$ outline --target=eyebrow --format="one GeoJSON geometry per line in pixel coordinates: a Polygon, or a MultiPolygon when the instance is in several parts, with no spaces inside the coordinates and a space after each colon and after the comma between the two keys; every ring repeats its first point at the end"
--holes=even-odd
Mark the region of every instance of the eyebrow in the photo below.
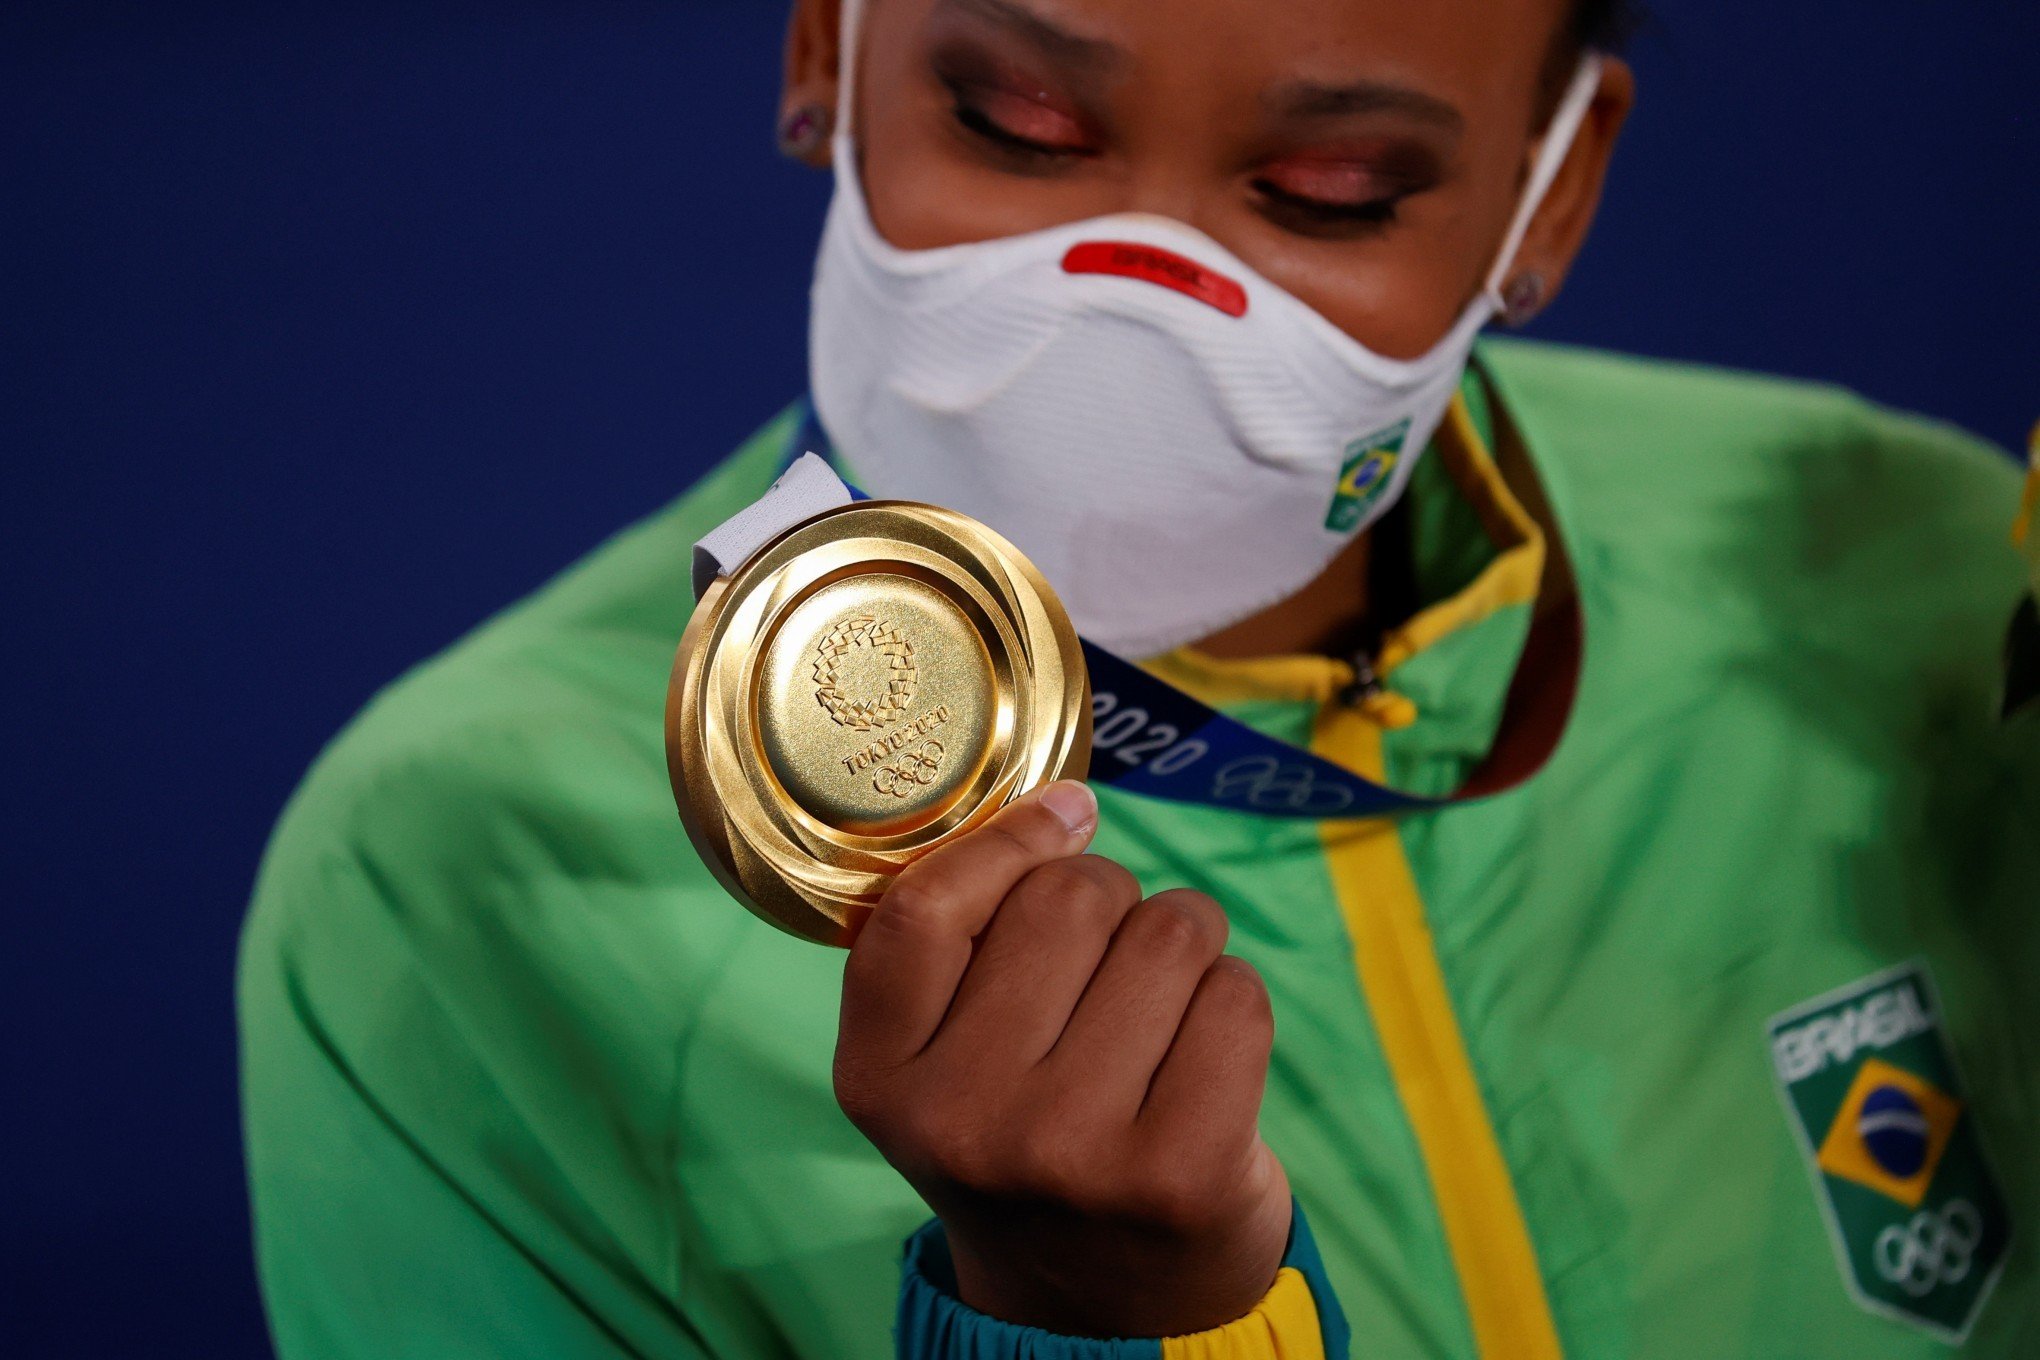
{"type": "Polygon", "coordinates": [[[1373,80],[1364,79],[1340,84],[1300,81],[1278,86],[1264,94],[1264,102],[1275,114],[1292,119],[1320,119],[1379,113],[1396,113],[1454,132],[1464,128],[1464,115],[1452,103],[1411,88],[1373,80]]]}
{"type": "Polygon", "coordinates": [[[941,0],[940,8],[962,11],[1014,31],[1046,55],[1071,68],[1100,71],[1123,64],[1127,53],[1119,46],[1105,40],[1084,36],[1061,27],[1028,7],[1013,0],[941,0]]]}

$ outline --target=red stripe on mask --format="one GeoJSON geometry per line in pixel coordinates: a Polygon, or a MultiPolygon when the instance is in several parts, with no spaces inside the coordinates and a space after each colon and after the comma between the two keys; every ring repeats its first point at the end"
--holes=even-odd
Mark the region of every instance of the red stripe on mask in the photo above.
{"type": "Polygon", "coordinates": [[[1143,280],[1177,291],[1235,317],[1246,314],[1247,294],[1240,283],[1174,252],[1138,243],[1107,241],[1086,241],[1072,246],[1062,259],[1062,269],[1070,274],[1110,274],[1143,280]]]}

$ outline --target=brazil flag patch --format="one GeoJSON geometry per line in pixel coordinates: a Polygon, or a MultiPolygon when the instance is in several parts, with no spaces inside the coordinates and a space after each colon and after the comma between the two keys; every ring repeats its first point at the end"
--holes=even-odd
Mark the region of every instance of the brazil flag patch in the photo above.
{"type": "Polygon", "coordinates": [[[1954,1341],[1965,1337],[1997,1278],[2011,1234],[2007,1208],[1986,1160],[1940,1025],[1938,1002],[1925,964],[1916,961],[1883,972],[1775,1016],[1767,1025],[1774,1070],[1814,1179],[1847,1286],[1861,1305],[1954,1341]]]}
{"type": "Polygon", "coordinates": [[[1406,419],[1391,426],[1350,442],[1343,451],[1342,464],[1325,522],[1326,529],[1343,534],[1364,522],[1368,512],[1389,486],[1410,428],[1410,422],[1406,419]]]}

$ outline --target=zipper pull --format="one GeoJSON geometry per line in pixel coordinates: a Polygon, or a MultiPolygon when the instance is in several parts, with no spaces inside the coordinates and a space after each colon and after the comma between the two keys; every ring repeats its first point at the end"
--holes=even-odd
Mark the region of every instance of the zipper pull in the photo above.
{"type": "Polygon", "coordinates": [[[1383,684],[1375,668],[1372,656],[1364,652],[1358,652],[1349,660],[1355,674],[1353,680],[1341,690],[1339,697],[1341,703],[1348,707],[1357,708],[1363,706],[1369,699],[1382,692],[1383,684]]]}

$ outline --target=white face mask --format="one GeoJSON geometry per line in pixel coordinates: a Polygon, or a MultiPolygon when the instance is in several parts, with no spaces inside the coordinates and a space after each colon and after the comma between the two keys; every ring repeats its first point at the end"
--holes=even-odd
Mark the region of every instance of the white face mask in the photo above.
{"type": "Polygon", "coordinates": [[[836,188],[822,239],[812,303],[811,380],[818,415],[850,470],[870,495],[936,503],[980,519],[1013,541],[1051,581],[1085,637],[1126,657],[1146,657],[1209,635],[1296,592],[1394,502],[1448,407],[1477,333],[1499,308],[1497,290],[1533,213],[1561,164],[1597,86],[1598,62],[1585,60],[1542,143],[1516,217],[1482,294],[1429,353],[1405,362],[1376,355],[1191,226],[1151,214],[1114,214],[996,240],[923,250],[895,249],[873,227],[861,190],[850,129],[855,1],[844,6],[843,91],[835,144],[836,188]]]}

